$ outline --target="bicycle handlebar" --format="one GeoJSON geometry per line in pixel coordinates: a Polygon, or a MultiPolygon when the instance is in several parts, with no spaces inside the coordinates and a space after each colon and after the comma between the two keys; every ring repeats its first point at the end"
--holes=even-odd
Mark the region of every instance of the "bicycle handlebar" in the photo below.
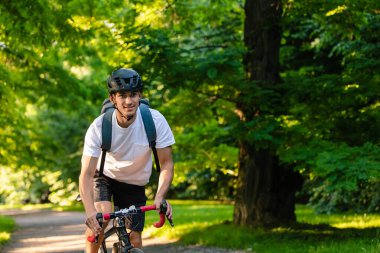
{"type": "MultiPolygon", "coordinates": [[[[145,206],[137,207],[137,208],[133,206],[131,208],[127,209],[122,209],[113,213],[107,213],[103,214],[102,218],[105,220],[109,220],[118,217],[126,216],[130,214],[143,213],[147,211],[157,210],[155,205],[151,205],[149,206],[145,206]]],[[[165,222],[165,214],[160,212],[159,214],[160,218],[160,220],[159,221],[154,223],[153,225],[157,228],[159,228],[163,226],[165,222]]]]}
{"type": "MultiPolygon", "coordinates": [[[[96,218],[98,220],[99,224],[102,224],[103,220],[108,220],[116,218],[135,214],[140,213],[144,213],[144,212],[156,210],[156,206],[154,205],[150,205],[148,206],[144,206],[138,207],[132,206],[128,208],[122,209],[118,211],[111,213],[97,213],[96,218]]],[[[159,221],[153,223],[154,227],[159,228],[163,226],[165,222],[165,215],[167,207],[165,202],[160,205],[160,211],[159,215],[160,217],[159,221]]],[[[93,235],[87,237],[87,240],[92,243],[97,242],[97,236],[93,235]]],[[[174,227],[172,220],[167,217],[168,221],[169,221],[171,226],[174,227]]]]}

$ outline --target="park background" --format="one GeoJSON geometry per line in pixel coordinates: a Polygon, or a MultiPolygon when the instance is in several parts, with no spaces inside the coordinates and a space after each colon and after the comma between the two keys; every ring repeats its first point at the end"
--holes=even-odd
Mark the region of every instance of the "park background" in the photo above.
{"type": "MultiPolygon", "coordinates": [[[[107,97],[106,79],[111,71],[119,67],[133,68],[141,74],[144,87],[144,96],[148,98],[152,107],[162,112],[171,126],[176,139],[174,147],[175,177],[168,198],[173,199],[183,213],[192,212],[195,216],[184,220],[186,238],[196,238],[189,242],[247,249],[259,252],[271,252],[266,245],[280,245],[283,250],[293,241],[297,241],[295,248],[309,240],[302,252],[379,252],[380,202],[380,5],[379,1],[253,0],[240,1],[222,0],[86,1],[82,0],[52,1],[13,1],[1,0],[0,5],[0,201],[5,207],[47,203],[55,207],[76,205],[83,139],[88,126],[99,114],[102,101],[107,97]],[[203,224],[201,216],[220,209],[222,215],[217,219],[203,224]],[[233,244],[223,237],[240,234],[233,244]]],[[[146,192],[153,199],[157,175],[154,174],[146,192]]]]}

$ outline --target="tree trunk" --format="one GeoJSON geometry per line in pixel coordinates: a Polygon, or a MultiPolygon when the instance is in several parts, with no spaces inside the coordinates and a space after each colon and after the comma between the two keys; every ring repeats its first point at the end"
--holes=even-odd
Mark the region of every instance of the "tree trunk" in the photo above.
{"type": "MultiPolygon", "coordinates": [[[[239,171],[237,190],[234,213],[234,223],[241,225],[266,226],[275,226],[295,221],[295,193],[302,183],[299,175],[281,165],[274,147],[263,148],[263,145],[257,145],[247,138],[243,138],[240,142],[239,171]]],[[[244,64],[248,81],[254,81],[255,84],[267,89],[272,89],[280,83],[279,72],[279,55],[281,35],[280,19],[281,19],[281,0],[246,0],[245,7],[245,20],[244,41],[247,48],[247,52],[244,58],[244,64]]],[[[253,101],[242,100],[237,106],[241,113],[243,121],[250,121],[256,117],[266,117],[260,110],[260,106],[253,101]]]]}
{"type": "Polygon", "coordinates": [[[271,150],[267,149],[256,150],[254,146],[246,142],[241,142],[240,149],[240,163],[238,181],[238,188],[235,202],[234,217],[234,223],[240,225],[265,226],[275,226],[287,224],[295,222],[295,192],[299,189],[302,184],[302,179],[299,174],[280,165],[278,158],[271,150]]]}

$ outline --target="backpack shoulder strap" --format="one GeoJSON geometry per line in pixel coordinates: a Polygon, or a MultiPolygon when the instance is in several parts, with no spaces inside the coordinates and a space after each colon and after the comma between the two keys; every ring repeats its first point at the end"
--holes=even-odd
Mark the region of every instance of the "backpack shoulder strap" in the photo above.
{"type": "Polygon", "coordinates": [[[110,151],[111,146],[112,136],[112,115],[114,110],[108,109],[104,114],[102,122],[102,147],[101,145],[102,151],[102,155],[100,167],[99,176],[102,176],[104,168],[104,164],[106,152],[110,151]]]}
{"type": "Polygon", "coordinates": [[[156,130],[152,115],[148,105],[146,101],[142,100],[141,101],[140,106],[139,106],[144,126],[147,136],[150,148],[152,149],[154,155],[157,172],[160,172],[160,166],[156,148],[156,130]]]}
{"type": "Polygon", "coordinates": [[[102,147],[101,145],[102,150],[104,150],[109,151],[111,147],[112,133],[112,115],[114,110],[107,110],[104,115],[103,117],[102,124],[102,147]]]}
{"type": "Polygon", "coordinates": [[[150,111],[149,106],[144,103],[140,103],[140,106],[139,106],[143,121],[145,130],[148,138],[149,146],[152,147],[150,148],[155,147],[156,135],[156,131],[152,115],[150,111]]]}

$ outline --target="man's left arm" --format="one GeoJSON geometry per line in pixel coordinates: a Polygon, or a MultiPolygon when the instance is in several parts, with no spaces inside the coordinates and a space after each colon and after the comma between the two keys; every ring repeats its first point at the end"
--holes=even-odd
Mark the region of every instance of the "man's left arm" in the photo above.
{"type": "MultiPolygon", "coordinates": [[[[164,200],[167,193],[170,187],[173,178],[174,172],[174,164],[172,156],[172,149],[170,145],[169,147],[161,148],[157,148],[157,154],[160,162],[161,168],[160,172],[157,192],[155,198],[154,203],[158,210],[162,200],[164,200]]],[[[167,201],[168,210],[166,214],[167,214],[170,219],[172,216],[172,210],[171,206],[167,201]]]]}

